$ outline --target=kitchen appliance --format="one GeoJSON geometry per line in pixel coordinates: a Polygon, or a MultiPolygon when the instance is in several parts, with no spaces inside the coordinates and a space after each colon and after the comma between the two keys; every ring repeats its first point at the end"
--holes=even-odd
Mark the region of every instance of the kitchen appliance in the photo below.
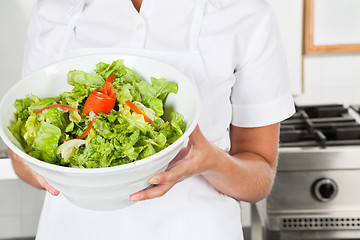
{"type": "Polygon", "coordinates": [[[261,219],[264,223],[266,239],[360,239],[360,123],[359,106],[352,106],[346,107],[339,104],[319,105],[296,106],[297,111],[290,119],[283,121],[281,127],[278,169],[272,192],[259,206],[261,219]]]}

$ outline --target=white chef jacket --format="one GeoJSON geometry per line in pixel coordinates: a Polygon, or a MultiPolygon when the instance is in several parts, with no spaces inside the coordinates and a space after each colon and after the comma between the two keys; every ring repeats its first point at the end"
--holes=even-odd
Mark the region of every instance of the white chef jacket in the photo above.
{"type": "MultiPolygon", "coordinates": [[[[202,113],[199,121],[199,125],[205,136],[225,151],[230,150],[229,129],[230,124],[241,127],[259,127],[279,122],[295,113],[289,83],[285,57],[271,7],[263,0],[144,0],[139,14],[135,9],[130,0],[39,0],[35,6],[29,25],[25,48],[23,71],[25,75],[49,63],[68,57],[96,53],[119,53],[141,55],[164,61],[185,73],[197,86],[202,97],[202,113]]],[[[47,194],[42,213],[37,236],[37,240],[126,239],[221,239],[234,240],[242,239],[240,208],[237,201],[220,193],[204,179],[200,176],[193,176],[176,185],[163,197],[137,203],[129,207],[115,211],[101,212],[82,209],[72,204],[63,196],[53,197],[47,194]]]]}

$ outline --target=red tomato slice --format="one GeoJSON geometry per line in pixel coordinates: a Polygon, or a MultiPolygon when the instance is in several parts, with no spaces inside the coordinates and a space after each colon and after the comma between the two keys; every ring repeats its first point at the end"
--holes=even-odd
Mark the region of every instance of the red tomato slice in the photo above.
{"type": "Polygon", "coordinates": [[[106,82],[103,87],[103,90],[100,92],[103,93],[113,98],[115,98],[115,91],[113,86],[110,82],[106,82]]]}
{"type": "Polygon", "coordinates": [[[88,115],[92,110],[97,115],[99,111],[100,112],[107,114],[114,108],[116,100],[115,95],[115,91],[113,86],[112,83],[116,76],[114,74],[110,74],[107,79],[104,85],[103,86],[103,90],[99,93],[99,88],[95,89],[90,95],[85,103],[83,111],[84,114],[88,115]]]}
{"type": "Polygon", "coordinates": [[[111,74],[110,74],[107,79],[106,82],[107,83],[108,82],[112,83],[114,80],[116,76],[117,75],[111,74]]]}
{"type": "Polygon", "coordinates": [[[115,105],[116,99],[96,90],[94,90],[90,95],[85,103],[83,110],[83,113],[87,115],[92,111],[97,115],[99,111],[100,112],[107,114],[113,109],[115,105]]]}

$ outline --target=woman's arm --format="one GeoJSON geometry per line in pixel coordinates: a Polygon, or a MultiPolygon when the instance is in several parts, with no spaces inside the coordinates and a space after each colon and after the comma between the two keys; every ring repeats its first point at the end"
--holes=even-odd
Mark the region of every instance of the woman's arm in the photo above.
{"type": "Polygon", "coordinates": [[[212,185],[220,191],[239,200],[250,202],[256,202],[268,196],[271,190],[276,171],[277,163],[277,153],[279,137],[279,124],[270,125],[270,126],[255,128],[242,128],[231,126],[230,134],[232,146],[231,145],[230,155],[222,153],[216,168],[206,171],[203,175],[212,185]]]}
{"type": "Polygon", "coordinates": [[[56,196],[59,194],[59,191],[54,188],[50,185],[49,185],[45,179],[30,168],[21,157],[17,155],[12,151],[9,148],[10,159],[11,157],[13,168],[18,177],[24,181],[25,182],[39,189],[44,189],[46,190],[53,195],[56,196]]]}
{"type": "Polygon", "coordinates": [[[179,153],[166,172],[157,174],[148,181],[156,186],[131,195],[130,199],[134,201],[143,200],[162,196],[178,182],[193,175],[200,174],[205,178],[219,191],[236,199],[249,202],[256,202],[266,197],[270,192],[276,172],[277,160],[277,154],[279,135],[279,123],[269,126],[253,128],[243,128],[232,126],[230,130],[231,146],[230,153],[227,153],[208,141],[203,135],[198,126],[190,136],[188,146],[186,150],[179,153]]]}

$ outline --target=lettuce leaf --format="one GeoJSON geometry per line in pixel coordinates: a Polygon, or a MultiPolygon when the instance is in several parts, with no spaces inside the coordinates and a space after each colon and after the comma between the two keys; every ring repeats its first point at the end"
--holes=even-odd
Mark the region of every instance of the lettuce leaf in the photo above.
{"type": "Polygon", "coordinates": [[[64,164],[68,164],[70,161],[71,157],[75,155],[80,147],[86,143],[86,140],[79,139],[75,139],[70,141],[65,142],[58,147],[57,151],[57,155],[62,158],[62,163],[64,164]]]}
{"type": "Polygon", "coordinates": [[[179,138],[182,136],[186,129],[186,123],[183,119],[183,116],[175,112],[171,113],[171,114],[173,118],[170,122],[166,122],[160,126],[160,128],[159,132],[163,133],[166,136],[167,140],[167,144],[169,145],[173,143],[179,138]]]}
{"type": "Polygon", "coordinates": [[[154,89],[156,93],[155,97],[160,99],[160,100],[164,101],[166,97],[169,93],[174,93],[176,94],[178,90],[178,88],[175,82],[169,81],[165,80],[167,79],[162,78],[158,79],[153,77],[151,79],[153,89],[154,89]]]}
{"type": "Polygon", "coordinates": [[[41,122],[40,128],[34,140],[33,144],[34,150],[40,153],[40,159],[45,161],[49,163],[56,164],[58,161],[56,153],[57,152],[58,144],[61,134],[61,129],[56,126],[45,122],[41,122]]]}
{"type": "Polygon", "coordinates": [[[114,80],[113,85],[116,87],[118,84],[123,83],[132,83],[139,82],[142,80],[141,79],[134,71],[127,67],[123,64],[123,60],[118,60],[114,61],[110,64],[108,64],[101,62],[96,65],[95,72],[105,79],[111,74],[115,74],[117,78],[114,80]]]}
{"type": "Polygon", "coordinates": [[[17,124],[13,124],[8,127],[8,129],[23,148],[25,148],[27,144],[26,143],[22,137],[21,132],[21,118],[18,118],[18,119],[16,123],[17,124]]]}
{"type": "Polygon", "coordinates": [[[41,122],[37,119],[37,115],[33,114],[26,120],[24,127],[24,132],[23,137],[26,142],[28,145],[32,145],[35,139],[40,128],[41,122]]]}
{"type": "MultiPolygon", "coordinates": [[[[121,85],[116,88],[115,87],[115,92],[116,98],[119,104],[125,104],[126,100],[133,101],[133,93],[137,91],[135,89],[132,85],[128,84],[123,84],[125,85],[121,85]]],[[[138,98],[136,94],[134,97],[135,101],[138,98]]]]}
{"type": "Polygon", "coordinates": [[[85,86],[94,88],[101,87],[105,82],[105,81],[102,77],[95,73],[87,73],[83,71],[77,70],[71,70],[67,75],[67,81],[69,85],[76,86],[85,86]]]}
{"type": "Polygon", "coordinates": [[[178,89],[178,88],[175,82],[169,81],[163,78],[158,79],[153,77],[151,79],[152,84],[149,83],[145,81],[142,81],[136,84],[137,89],[141,95],[142,101],[144,105],[150,108],[154,111],[156,116],[159,117],[163,115],[164,113],[163,107],[163,103],[166,97],[169,93],[177,93],[178,89]]]}
{"type": "Polygon", "coordinates": [[[15,104],[14,105],[17,110],[16,114],[17,116],[17,118],[19,118],[22,120],[26,120],[30,115],[29,107],[34,103],[34,100],[30,98],[21,98],[23,99],[19,99],[15,100],[15,104]]]}
{"type": "Polygon", "coordinates": [[[43,121],[44,121],[55,126],[56,126],[61,129],[62,132],[65,131],[67,124],[67,122],[64,116],[63,112],[61,112],[57,107],[53,107],[55,108],[52,108],[45,110],[37,115],[40,122],[43,121]]]}
{"type": "Polygon", "coordinates": [[[81,85],[77,85],[69,92],[65,92],[60,95],[61,100],[63,104],[68,105],[75,108],[78,108],[79,104],[86,102],[83,100],[89,96],[93,89],[94,88],[87,88],[81,85]]]}
{"type": "Polygon", "coordinates": [[[148,100],[148,104],[149,108],[150,108],[154,111],[155,115],[155,116],[160,117],[164,114],[163,103],[163,101],[161,99],[157,98],[151,98],[148,100]]]}

